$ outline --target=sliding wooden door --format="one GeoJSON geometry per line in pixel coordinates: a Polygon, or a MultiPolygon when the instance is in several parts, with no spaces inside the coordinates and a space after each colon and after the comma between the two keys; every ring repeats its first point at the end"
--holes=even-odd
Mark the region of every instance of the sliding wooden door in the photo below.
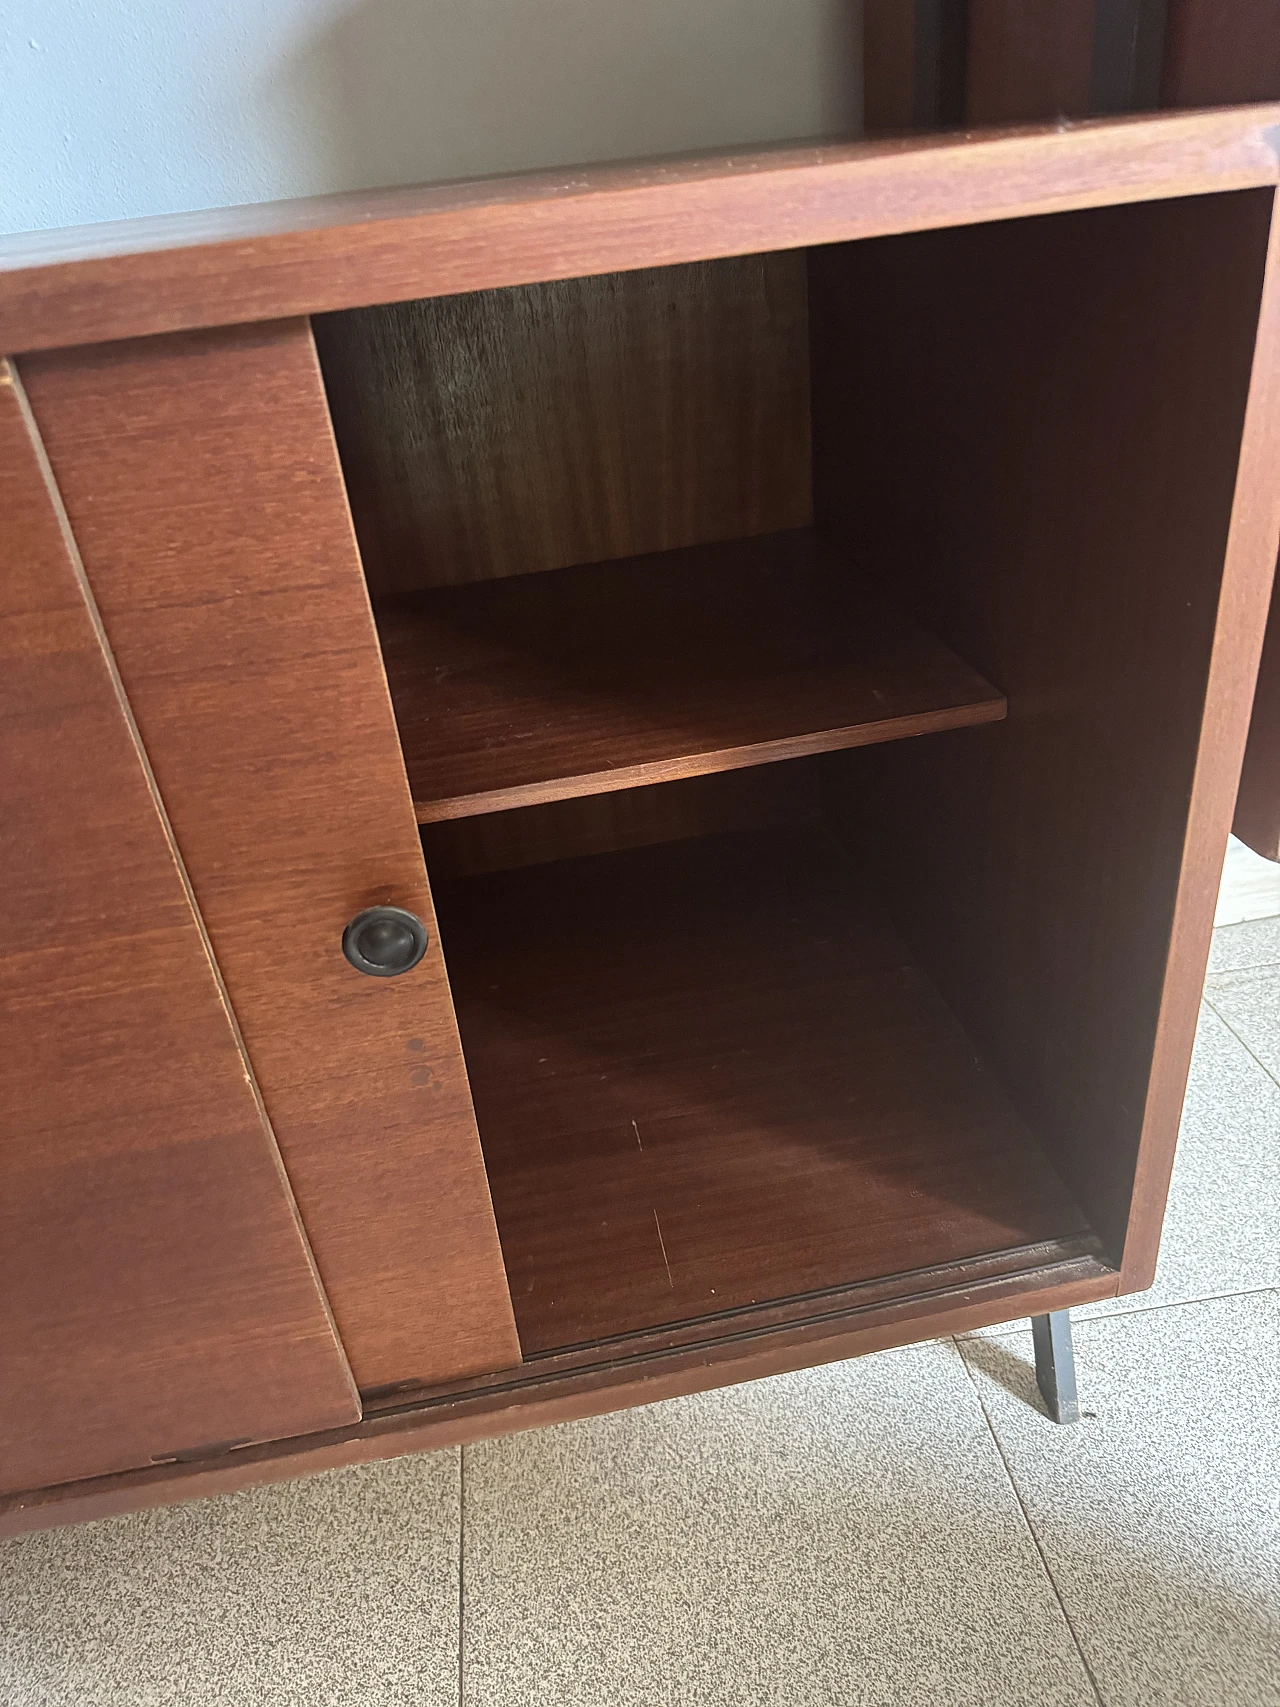
{"type": "Polygon", "coordinates": [[[22,372],[129,697],[274,1128],[356,1381],[366,1395],[507,1367],[519,1362],[519,1347],[417,828],[310,328],[296,320],[104,344],[25,358],[22,372]],[[427,927],[426,957],[401,977],[362,976],[342,955],[343,931],[355,914],[385,904],[412,911],[427,927]]]}
{"type": "Polygon", "coordinates": [[[168,1461],[214,1455],[239,1445],[353,1422],[361,1411],[276,1149],[244,1059],[53,488],[12,370],[0,362],[0,726],[5,758],[0,780],[0,1015],[6,1055],[0,1113],[0,1493],[168,1461]]]}

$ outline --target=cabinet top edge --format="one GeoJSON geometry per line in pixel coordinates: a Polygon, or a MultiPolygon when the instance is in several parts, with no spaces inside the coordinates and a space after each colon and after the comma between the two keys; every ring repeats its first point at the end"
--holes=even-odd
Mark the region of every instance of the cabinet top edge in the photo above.
{"type": "Polygon", "coordinates": [[[0,237],[0,351],[14,353],[317,313],[423,297],[1064,211],[1275,185],[1280,175],[1280,104],[1271,104],[865,140],[827,140],[557,169],[160,216],[0,237]]]}

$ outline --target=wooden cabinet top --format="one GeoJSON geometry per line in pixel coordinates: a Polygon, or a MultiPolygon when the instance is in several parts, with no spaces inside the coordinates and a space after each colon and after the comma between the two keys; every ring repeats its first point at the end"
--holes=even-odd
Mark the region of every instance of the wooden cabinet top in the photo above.
{"type": "Polygon", "coordinates": [[[421,187],[344,194],[27,234],[0,240],[0,349],[13,353],[665,264],[1091,207],[1257,187],[1277,182],[1280,105],[1268,105],[977,132],[813,144],[546,171],[421,187]]]}

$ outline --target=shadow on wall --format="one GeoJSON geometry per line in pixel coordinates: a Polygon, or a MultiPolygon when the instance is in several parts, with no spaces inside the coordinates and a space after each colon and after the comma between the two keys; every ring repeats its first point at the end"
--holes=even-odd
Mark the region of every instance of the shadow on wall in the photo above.
{"type": "Polygon", "coordinates": [[[576,0],[359,0],[328,19],[263,74],[263,96],[317,157],[308,177],[330,189],[350,189],[833,133],[856,134],[861,128],[861,0],[649,0],[628,7],[576,0]]]}

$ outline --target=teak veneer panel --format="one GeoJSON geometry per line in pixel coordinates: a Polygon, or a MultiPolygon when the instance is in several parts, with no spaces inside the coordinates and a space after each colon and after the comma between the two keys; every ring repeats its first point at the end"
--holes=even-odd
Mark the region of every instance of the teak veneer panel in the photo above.
{"type": "Polygon", "coordinates": [[[1087,207],[1276,184],[1278,173],[1274,139],[1280,108],[1265,106],[1245,111],[1194,113],[958,136],[825,143],[617,165],[579,167],[419,188],[366,192],[24,235],[0,241],[0,348],[16,352],[384,303],[1087,207]]]}
{"type": "Polygon", "coordinates": [[[334,1427],[361,1413],[276,1152],[225,1008],[46,470],[8,364],[0,363],[0,717],[4,754],[0,785],[0,1021],[5,1061],[0,1114],[0,1491],[90,1476],[175,1456],[334,1427]]]}
{"type": "Polygon", "coordinates": [[[818,524],[1009,695],[1010,718],[996,727],[857,756],[837,788],[858,839],[877,857],[902,930],[1047,1146],[1131,1290],[1151,1283],[1280,525],[1276,280],[1268,252],[1273,196],[1265,192],[1105,210],[839,248],[811,256],[811,324],[827,355],[815,378],[815,496],[818,524]]]}
{"type": "Polygon", "coordinates": [[[840,854],[817,837],[771,832],[613,854],[442,886],[440,901],[460,1022],[523,1348],[527,1355],[1085,1231],[1084,1219],[974,1050],[840,854]]]}
{"type": "MultiPolygon", "coordinates": [[[[1235,0],[1227,7],[1218,0],[1174,0],[1170,9],[1161,99],[1170,106],[1183,107],[1276,98],[1280,93],[1280,10],[1269,0],[1235,0]]],[[[1273,594],[1232,828],[1236,835],[1264,857],[1280,861],[1280,600],[1273,594]]]]}
{"type": "Polygon", "coordinates": [[[507,1367],[519,1352],[422,856],[309,329],[303,321],[105,346],[29,359],[22,364],[36,417],[301,1210],[352,1368],[362,1389],[507,1367]],[[355,912],[379,902],[406,906],[427,921],[433,944],[419,968],[395,980],[361,976],[342,958],[341,933],[355,912]]]}
{"type": "Polygon", "coordinates": [[[314,328],[371,594],[464,582],[654,552],[803,525],[811,519],[806,272],[802,252],[783,252],[480,292],[319,318],[314,328]]]}
{"type": "Polygon", "coordinates": [[[902,616],[806,529],[445,591],[379,605],[378,624],[417,817],[425,823],[707,773],[1001,719],[1006,710],[1002,695],[960,659],[902,616]]]}

